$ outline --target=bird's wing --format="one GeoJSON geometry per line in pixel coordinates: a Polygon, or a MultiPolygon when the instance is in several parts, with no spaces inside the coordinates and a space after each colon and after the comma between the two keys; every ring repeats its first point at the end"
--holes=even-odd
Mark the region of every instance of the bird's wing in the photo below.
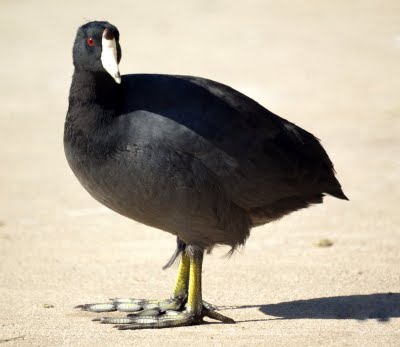
{"type": "Polygon", "coordinates": [[[128,75],[128,89],[141,91],[137,95],[131,96],[124,108],[130,112],[142,113],[141,117],[147,117],[145,133],[148,139],[161,142],[178,153],[185,154],[200,162],[217,180],[219,184],[240,207],[251,208],[263,205],[290,196],[315,192],[321,193],[338,184],[334,177],[332,163],[317,139],[311,134],[267,110],[253,100],[225,85],[205,79],[187,76],[149,75],[128,75]]]}

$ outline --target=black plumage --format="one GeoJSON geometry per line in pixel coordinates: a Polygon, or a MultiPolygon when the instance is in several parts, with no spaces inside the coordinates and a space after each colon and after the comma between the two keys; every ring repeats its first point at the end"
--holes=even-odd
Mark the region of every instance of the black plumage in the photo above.
{"type": "Polygon", "coordinates": [[[208,250],[217,244],[229,245],[233,248],[244,244],[252,227],[270,222],[292,212],[321,202],[325,193],[341,199],[346,198],[334,173],[332,162],[315,136],[271,112],[250,98],[223,84],[199,77],[152,74],[134,74],[122,76],[122,83],[118,85],[100,63],[101,46],[89,47],[84,39],[89,36],[100,42],[104,29],[108,28],[115,36],[118,62],[121,58],[118,29],[106,22],[91,22],[79,29],[73,52],[75,69],[69,96],[69,107],[65,125],[64,143],[66,156],[73,171],[81,183],[94,198],[111,209],[129,218],[174,234],[186,245],[208,250]]]}

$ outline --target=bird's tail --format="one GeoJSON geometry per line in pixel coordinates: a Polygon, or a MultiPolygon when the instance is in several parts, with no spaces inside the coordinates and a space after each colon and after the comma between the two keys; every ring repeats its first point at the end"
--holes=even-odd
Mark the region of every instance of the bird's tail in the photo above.
{"type": "Polygon", "coordinates": [[[328,191],[327,194],[328,194],[339,199],[345,200],[349,200],[342,190],[343,189],[339,189],[339,190],[332,191],[328,191]]]}

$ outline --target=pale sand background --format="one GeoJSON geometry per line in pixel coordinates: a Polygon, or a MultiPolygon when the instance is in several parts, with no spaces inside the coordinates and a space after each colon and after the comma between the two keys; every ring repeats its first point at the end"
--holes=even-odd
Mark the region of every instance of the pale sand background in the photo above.
{"type": "Polygon", "coordinates": [[[30,1],[2,0],[0,4],[1,51],[0,116],[0,221],[0,344],[21,346],[130,345],[167,346],[196,345],[367,346],[400,345],[400,243],[399,216],[400,100],[400,5],[399,1],[287,1],[62,1],[30,1]],[[204,298],[226,308],[222,312],[236,319],[237,325],[214,324],[156,331],[121,331],[89,321],[94,315],[73,311],[75,304],[100,301],[115,296],[148,297],[168,297],[176,271],[160,271],[173,250],[175,239],[168,234],[148,228],[109,212],[90,197],[81,187],[69,169],[63,154],[62,137],[69,85],[72,72],[71,49],[77,27],[89,19],[107,19],[120,29],[123,52],[122,73],[155,72],[199,75],[225,82],[255,98],[271,110],[309,130],[321,138],[335,165],[350,203],[327,197],[325,204],[295,214],[277,223],[255,230],[245,249],[228,261],[220,257],[228,250],[221,249],[205,259],[204,298]],[[318,248],[314,244],[323,238],[334,240],[331,248],[318,248]]]}

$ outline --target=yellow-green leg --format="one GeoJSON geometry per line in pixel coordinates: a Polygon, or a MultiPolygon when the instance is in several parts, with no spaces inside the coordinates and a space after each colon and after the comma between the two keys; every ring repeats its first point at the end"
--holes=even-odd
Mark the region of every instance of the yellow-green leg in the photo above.
{"type": "MultiPolygon", "coordinates": [[[[190,257],[183,251],[181,258],[178,270],[178,274],[176,279],[175,286],[173,291],[172,298],[180,301],[186,303],[187,301],[189,289],[189,285],[190,265],[190,257]]],[[[210,310],[215,310],[218,308],[213,305],[203,300],[202,302],[204,307],[210,310]]],[[[200,290],[201,293],[201,287],[200,290]]],[[[201,274],[201,269],[200,272],[201,274]]]]}
{"type": "Polygon", "coordinates": [[[203,306],[202,299],[202,285],[201,280],[202,274],[202,270],[203,252],[196,250],[190,259],[189,283],[188,294],[188,299],[186,308],[188,313],[198,317],[201,316],[203,306]]]}
{"type": "Polygon", "coordinates": [[[189,282],[190,260],[189,256],[184,253],[183,251],[179,265],[177,279],[176,277],[175,286],[172,295],[173,298],[180,298],[184,300],[187,298],[189,282]]]}

